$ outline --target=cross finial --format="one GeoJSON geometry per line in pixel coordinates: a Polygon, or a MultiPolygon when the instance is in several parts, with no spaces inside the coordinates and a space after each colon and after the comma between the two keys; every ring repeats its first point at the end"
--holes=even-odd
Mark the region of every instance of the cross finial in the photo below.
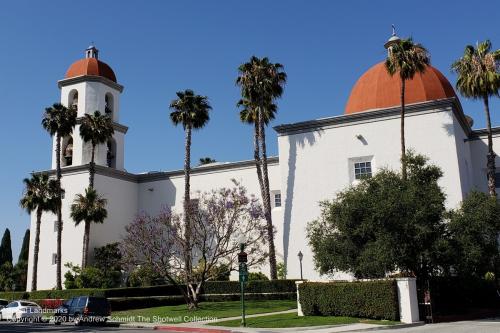
{"type": "Polygon", "coordinates": [[[390,25],[392,26],[392,36],[396,36],[396,30],[395,32],[396,29],[394,24],[390,25]]]}

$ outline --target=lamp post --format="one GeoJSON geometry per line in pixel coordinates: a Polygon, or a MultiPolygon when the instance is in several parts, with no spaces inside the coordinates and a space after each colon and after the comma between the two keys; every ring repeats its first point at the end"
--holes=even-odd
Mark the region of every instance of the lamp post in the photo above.
{"type": "Polygon", "coordinates": [[[242,234],[238,241],[240,247],[240,251],[238,255],[239,271],[239,277],[241,297],[241,305],[242,317],[241,326],[246,327],[245,308],[245,302],[244,291],[245,283],[248,278],[247,261],[247,253],[244,251],[246,240],[242,234]]]}
{"type": "Polygon", "coordinates": [[[302,266],[303,254],[300,250],[298,254],[298,255],[300,267],[300,279],[303,280],[303,273],[302,266]]]}

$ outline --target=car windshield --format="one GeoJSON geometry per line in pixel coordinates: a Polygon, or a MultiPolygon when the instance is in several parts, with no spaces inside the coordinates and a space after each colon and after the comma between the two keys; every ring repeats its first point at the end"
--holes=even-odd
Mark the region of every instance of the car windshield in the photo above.
{"type": "Polygon", "coordinates": [[[20,302],[21,306],[32,306],[37,307],[38,305],[34,303],[28,302],[20,302]]]}

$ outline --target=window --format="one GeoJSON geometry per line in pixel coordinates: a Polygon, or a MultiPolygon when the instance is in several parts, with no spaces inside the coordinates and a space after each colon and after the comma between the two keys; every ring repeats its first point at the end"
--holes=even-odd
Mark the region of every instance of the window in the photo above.
{"type": "Polygon", "coordinates": [[[274,192],[274,207],[281,207],[281,194],[280,192],[276,192],[275,194],[274,192]]]}
{"type": "Polygon", "coordinates": [[[77,307],[85,307],[87,302],[87,297],[80,297],[78,301],[77,307]]]}
{"type": "Polygon", "coordinates": [[[54,253],[52,255],[52,265],[56,265],[57,261],[57,255],[58,254],[54,253]]]}
{"type": "Polygon", "coordinates": [[[496,173],[495,176],[495,184],[496,188],[499,188],[500,190],[500,173],[496,173]]]}
{"type": "Polygon", "coordinates": [[[112,119],[113,115],[113,96],[109,93],[108,92],[105,96],[105,114],[111,117],[112,119]]]}
{"type": "Polygon", "coordinates": [[[114,139],[110,139],[107,143],[107,167],[114,168],[116,168],[116,141],[115,143],[114,139]]]}
{"type": "Polygon", "coordinates": [[[354,177],[356,180],[364,178],[368,178],[372,176],[372,169],[371,162],[369,161],[364,161],[362,162],[355,162],[354,165],[354,177]]]}

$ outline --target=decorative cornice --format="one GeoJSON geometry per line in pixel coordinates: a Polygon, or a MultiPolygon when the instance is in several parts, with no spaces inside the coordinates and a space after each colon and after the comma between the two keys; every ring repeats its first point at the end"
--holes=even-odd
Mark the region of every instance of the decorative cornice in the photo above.
{"type": "MultiPolygon", "coordinates": [[[[400,112],[400,106],[390,108],[373,110],[346,115],[337,116],[301,122],[296,123],[279,125],[274,127],[279,136],[288,135],[324,129],[325,128],[339,126],[345,126],[360,122],[365,122],[378,121],[387,118],[399,116],[400,112]]],[[[424,111],[432,111],[437,109],[443,111],[451,108],[467,136],[471,134],[471,130],[464,115],[460,103],[457,98],[448,98],[420,103],[406,105],[406,113],[410,115],[424,111]]]]}
{"type": "Polygon", "coordinates": [[[61,80],[58,81],[58,87],[60,88],[64,86],[83,82],[99,82],[109,86],[110,87],[117,90],[121,93],[123,91],[124,87],[121,85],[101,76],[89,75],[80,75],[82,76],[78,76],[61,80]]]}
{"type": "MultiPolygon", "coordinates": [[[[113,123],[113,129],[116,131],[120,132],[124,134],[126,134],[128,130],[128,127],[124,125],[114,122],[113,123]]],[[[79,117],[78,119],[77,117],[76,123],[77,125],[81,124],[83,117],[79,117]]]]}
{"type": "MultiPolygon", "coordinates": [[[[485,128],[480,129],[472,130],[471,134],[468,139],[465,140],[467,141],[479,140],[485,138],[486,138],[488,134],[488,130],[485,128]]],[[[500,135],[500,127],[492,127],[492,134],[493,136],[497,136],[500,135]]]]}
{"type": "MultiPolygon", "coordinates": [[[[137,183],[142,183],[168,179],[173,177],[184,176],[184,170],[165,171],[151,172],[138,174],[134,174],[99,165],[95,165],[96,174],[137,183]]],[[[251,168],[255,166],[255,160],[247,160],[245,161],[232,162],[201,166],[192,168],[191,175],[219,172],[234,169],[238,169],[251,168]]],[[[89,164],[84,165],[63,167],[61,171],[63,175],[68,175],[72,174],[85,173],[89,172],[89,164]]],[[[278,156],[274,157],[268,157],[268,165],[274,165],[279,163],[278,156]]],[[[55,175],[56,170],[51,170],[39,171],[34,173],[46,173],[50,175],[55,175]]]]}

